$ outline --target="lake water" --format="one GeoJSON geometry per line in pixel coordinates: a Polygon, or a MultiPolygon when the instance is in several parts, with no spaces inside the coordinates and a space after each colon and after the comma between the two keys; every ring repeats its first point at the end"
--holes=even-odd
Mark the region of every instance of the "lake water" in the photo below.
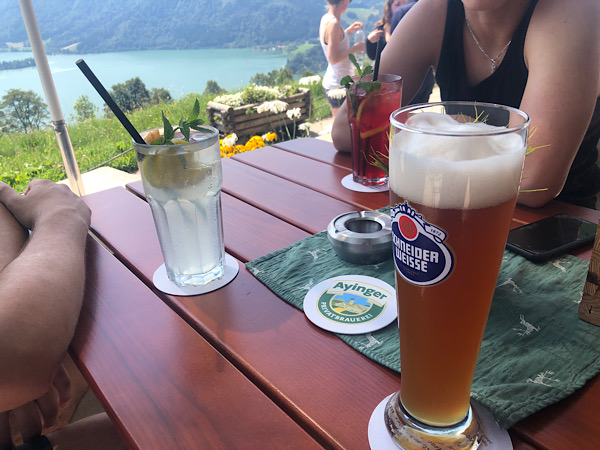
{"type": "MultiPolygon", "coordinates": [[[[108,91],[113,84],[122,83],[134,77],[139,77],[145,84],[147,89],[156,88],[167,88],[175,99],[192,92],[203,93],[207,80],[215,80],[225,90],[234,90],[247,85],[251,77],[258,73],[265,73],[285,66],[287,57],[278,52],[258,52],[251,49],[200,49],[198,50],[172,50],[125,52],[79,55],[75,54],[61,55],[48,55],[48,60],[64,117],[69,124],[73,110],[73,105],[81,95],[85,95],[102,110],[103,101],[74,63],[83,58],[108,91]]],[[[36,66],[24,69],[0,71],[0,98],[10,89],[32,90],[45,99],[36,66]]],[[[31,53],[23,52],[0,52],[0,61],[8,61],[33,57],[31,53]]]]}

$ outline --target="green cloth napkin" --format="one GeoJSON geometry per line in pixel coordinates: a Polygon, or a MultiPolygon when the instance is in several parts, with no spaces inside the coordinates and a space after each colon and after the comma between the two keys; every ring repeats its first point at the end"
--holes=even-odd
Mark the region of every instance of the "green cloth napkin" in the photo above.
{"type": "MultiPolygon", "coordinates": [[[[586,261],[568,255],[545,264],[535,264],[509,252],[505,252],[472,386],[472,396],[489,409],[502,428],[508,428],[518,421],[539,410],[566,397],[581,387],[600,370],[600,328],[579,319],[577,315],[577,304],[581,298],[588,265],[586,261]]],[[[262,282],[281,298],[300,309],[305,295],[311,287],[324,280],[336,276],[355,274],[377,277],[394,287],[394,267],[392,259],[378,265],[362,266],[346,263],[338,258],[330,245],[325,232],[321,232],[280,250],[247,263],[248,269],[262,282]]],[[[397,321],[382,329],[365,335],[336,334],[344,342],[373,360],[395,371],[400,371],[400,355],[397,321]]]]}

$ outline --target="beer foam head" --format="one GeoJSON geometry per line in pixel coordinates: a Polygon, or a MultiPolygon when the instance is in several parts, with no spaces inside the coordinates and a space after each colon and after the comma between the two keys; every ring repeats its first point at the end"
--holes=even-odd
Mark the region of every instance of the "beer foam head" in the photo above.
{"type": "Polygon", "coordinates": [[[449,115],[427,112],[411,116],[405,124],[420,131],[401,130],[394,135],[390,148],[390,189],[404,199],[424,205],[448,209],[477,209],[502,203],[514,197],[518,191],[525,149],[524,138],[516,133],[493,134],[494,131],[506,129],[475,122],[459,122],[449,115]]]}

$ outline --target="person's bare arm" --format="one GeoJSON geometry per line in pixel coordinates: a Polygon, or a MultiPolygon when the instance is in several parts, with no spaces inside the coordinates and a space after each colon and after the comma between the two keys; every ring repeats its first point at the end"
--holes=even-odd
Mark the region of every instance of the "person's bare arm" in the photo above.
{"type": "Polygon", "coordinates": [[[538,2],[529,27],[525,48],[525,56],[529,71],[529,77],[520,108],[531,116],[530,147],[545,146],[526,156],[521,189],[548,189],[537,193],[524,193],[519,196],[518,203],[535,207],[542,205],[559,194],[564,184],[570,167],[589,124],[599,91],[600,65],[600,8],[597,0],[584,0],[576,2],[564,2],[556,0],[538,2]]]}
{"type": "MultiPolygon", "coordinates": [[[[364,51],[365,43],[363,42],[356,43],[347,50],[342,50],[340,44],[344,37],[340,24],[337,20],[331,20],[326,24],[324,32],[324,40],[327,44],[327,59],[330,64],[336,64],[348,58],[349,54],[364,51]]],[[[361,22],[356,22],[346,29],[348,33],[352,33],[358,29],[361,25],[361,22]]]]}
{"type": "MultiPolygon", "coordinates": [[[[418,91],[431,65],[436,68],[439,57],[445,24],[446,8],[446,0],[420,0],[406,15],[395,29],[381,56],[380,73],[397,74],[403,78],[403,86],[402,105],[408,104],[418,91]]],[[[351,152],[350,130],[347,115],[346,103],[344,103],[336,115],[332,129],[332,140],[337,150],[343,152],[351,152]]]]}
{"type": "Polygon", "coordinates": [[[74,331],[82,299],[84,276],[84,260],[85,242],[90,221],[90,212],[86,205],[65,186],[55,184],[46,180],[36,180],[30,184],[25,195],[18,194],[5,184],[0,182],[0,201],[19,223],[32,231],[26,245],[16,258],[5,266],[0,273],[0,388],[0,411],[10,410],[41,396],[48,391],[56,371],[62,361],[74,331]]]}
{"type": "Polygon", "coordinates": [[[19,255],[25,244],[28,234],[27,230],[19,224],[14,217],[3,204],[0,203],[0,242],[2,243],[0,246],[0,272],[19,255]]]}

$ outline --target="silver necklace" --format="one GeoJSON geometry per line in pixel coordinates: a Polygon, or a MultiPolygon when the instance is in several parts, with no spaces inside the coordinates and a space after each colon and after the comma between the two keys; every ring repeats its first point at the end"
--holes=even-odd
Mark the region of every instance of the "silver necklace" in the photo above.
{"type": "Polygon", "coordinates": [[[473,31],[470,24],[468,20],[465,15],[465,21],[468,29],[474,41],[480,50],[483,54],[491,63],[490,68],[492,74],[494,73],[497,67],[497,63],[499,59],[504,53],[512,42],[511,39],[498,54],[495,58],[490,57],[483,48],[480,43],[473,31]]]}

